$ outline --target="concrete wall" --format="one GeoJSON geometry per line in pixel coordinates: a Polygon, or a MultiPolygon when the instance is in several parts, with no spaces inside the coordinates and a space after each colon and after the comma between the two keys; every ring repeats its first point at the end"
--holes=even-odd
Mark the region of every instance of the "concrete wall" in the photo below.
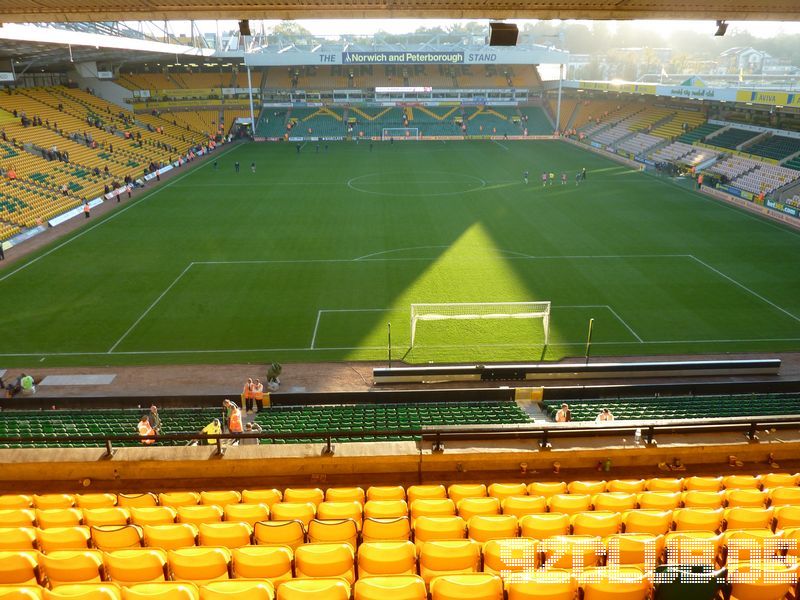
{"type": "Polygon", "coordinates": [[[123,99],[132,97],[131,91],[110,80],[100,79],[93,77],[86,77],[82,75],[76,70],[69,72],[69,79],[78,83],[81,89],[92,88],[97,96],[105,100],[116,104],[126,111],[132,111],[131,105],[125,103],[123,99]]]}

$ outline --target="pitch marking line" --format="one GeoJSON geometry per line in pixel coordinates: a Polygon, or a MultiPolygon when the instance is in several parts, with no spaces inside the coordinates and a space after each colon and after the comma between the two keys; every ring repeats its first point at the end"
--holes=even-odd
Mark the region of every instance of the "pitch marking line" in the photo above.
{"type": "MultiPolygon", "coordinates": [[[[207,162],[188,171],[182,175],[168,182],[162,186],[146,195],[137,201],[113,213],[99,222],[81,231],[53,248],[31,260],[23,264],[16,269],[0,277],[1,282],[35,263],[93,230],[135,207],[192,174],[198,170],[207,167],[207,162]]],[[[218,155],[218,159],[239,147],[237,145],[218,155]]]]}
{"type": "MultiPolygon", "coordinates": [[[[321,317],[323,313],[357,312],[392,312],[396,309],[375,308],[373,309],[322,309],[318,310],[315,324],[309,349],[314,350],[320,348],[315,348],[315,344],[321,317]]],[[[321,349],[327,349],[326,347],[321,349]]]]}
{"type": "Polygon", "coordinates": [[[195,263],[191,262],[172,282],[145,310],[136,320],[111,347],[107,352],[108,354],[113,353],[117,347],[133,330],[162,299],[178,282],[191,268],[195,263]]]}
{"type": "Polygon", "coordinates": [[[492,140],[493,142],[494,143],[501,147],[503,150],[508,151],[509,149],[509,148],[498,141],[496,140],[492,140]]]}

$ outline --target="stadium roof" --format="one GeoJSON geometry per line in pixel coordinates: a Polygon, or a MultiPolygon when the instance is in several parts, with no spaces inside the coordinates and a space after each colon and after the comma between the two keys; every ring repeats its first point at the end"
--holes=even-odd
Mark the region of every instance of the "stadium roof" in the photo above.
{"type": "Polygon", "coordinates": [[[85,21],[185,19],[250,19],[367,18],[493,18],[584,19],[675,19],[776,20],[800,20],[800,2],[795,0],[646,0],[342,0],[335,2],[331,0],[0,0],[0,17],[5,22],[85,21]]]}

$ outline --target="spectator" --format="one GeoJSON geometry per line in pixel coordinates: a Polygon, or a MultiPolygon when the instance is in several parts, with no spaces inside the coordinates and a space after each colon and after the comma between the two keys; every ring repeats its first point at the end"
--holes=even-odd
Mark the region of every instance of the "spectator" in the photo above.
{"type": "Polygon", "coordinates": [[[597,416],[595,420],[596,423],[613,421],[614,417],[608,408],[603,408],[597,416]]]}
{"type": "Polygon", "coordinates": [[[254,407],[254,383],[252,378],[248,378],[243,387],[241,397],[245,407],[245,413],[251,412],[254,407]]]}
{"type": "MultiPolygon", "coordinates": [[[[149,420],[148,415],[143,415],[138,423],[137,428],[139,435],[143,438],[150,436],[154,436],[155,432],[150,424],[149,420]]],[[[142,439],[141,443],[145,445],[151,445],[155,443],[155,439],[142,439]]]]}
{"type": "Polygon", "coordinates": [[[567,403],[562,403],[561,407],[556,413],[555,418],[556,422],[571,422],[571,412],[567,403]]]}
{"type": "Polygon", "coordinates": [[[222,404],[223,408],[224,424],[228,431],[234,433],[241,433],[243,429],[241,419],[241,410],[236,404],[228,399],[225,399],[222,404]]]}
{"type": "MultiPolygon", "coordinates": [[[[260,433],[264,431],[261,426],[254,422],[247,422],[245,429],[245,433],[260,433]]],[[[257,437],[247,438],[240,440],[239,445],[260,445],[260,441],[257,437]]]]}
{"type": "Polygon", "coordinates": [[[150,408],[150,412],[148,416],[148,420],[151,426],[157,435],[161,433],[161,421],[157,406],[153,405],[150,408]]]}
{"type": "MultiPolygon", "coordinates": [[[[253,385],[253,398],[255,402],[256,406],[256,412],[260,412],[263,411],[264,403],[264,387],[260,379],[256,379],[253,385]]],[[[267,393],[267,397],[269,401],[269,396],[267,393]]]]}
{"type": "MultiPolygon", "coordinates": [[[[201,430],[201,434],[202,433],[209,435],[219,434],[223,432],[221,426],[219,419],[213,419],[208,425],[201,430]]],[[[212,438],[210,437],[202,443],[209,444],[216,444],[217,438],[212,438]]]]}

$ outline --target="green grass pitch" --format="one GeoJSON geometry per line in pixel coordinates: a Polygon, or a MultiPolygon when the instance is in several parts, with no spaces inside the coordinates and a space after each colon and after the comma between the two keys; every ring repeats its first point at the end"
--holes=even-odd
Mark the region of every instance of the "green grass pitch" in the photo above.
{"type": "Polygon", "coordinates": [[[418,142],[362,144],[331,143],[328,152],[308,142],[299,155],[292,144],[246,144],[218,153],[219,169],[206,162],[32,256],[0,271],[2,366],[313,361],[386,358],[387,323],[391,323],[394,358],[414,362],[524,360],[582,355],[588,319],[595,318],[593,355],[800,350],[800,234],[562,142],[418,142]],[[551,344],[543,349],[541,322],[528,320],[423,322],[418,326],[416,346],[409,351],[410,303],[528,301],[552,301],[551,344]],[[568,172],[569,182],[541,188],[541,171],[568,172]],[[575,172],[586,167],[588,180],[576,187],[575,172]],[[527,169],[532,177],[526,186],[521,177],[527,169]]]}

